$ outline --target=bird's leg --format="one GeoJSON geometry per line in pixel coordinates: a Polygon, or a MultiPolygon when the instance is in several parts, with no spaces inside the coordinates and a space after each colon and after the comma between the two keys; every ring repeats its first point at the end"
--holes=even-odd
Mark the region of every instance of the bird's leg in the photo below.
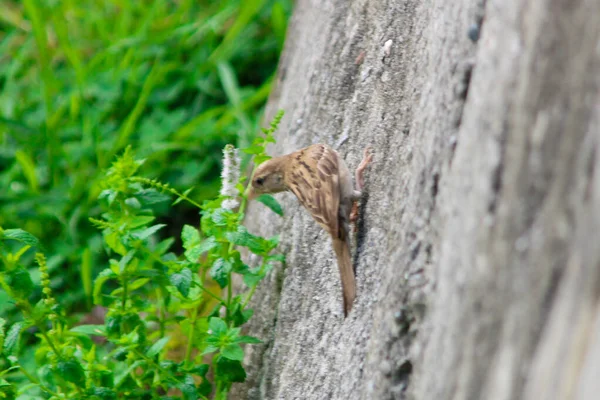
{"type": "Polygon", "coordinates": [[[368,165],[372,162],[373,156],[371,153],[371,148],[367,147],[364,151],[364,155],[363,159],[357,168],[355,172],[355,176],[356,188],[353,194],[353,205],[352,210],[350,216],[350,222],[356,222],[358,218],[358,203],[357,201],[361,196],[364,185],[364,176],[363,178],[364,171],[368,165]]]}

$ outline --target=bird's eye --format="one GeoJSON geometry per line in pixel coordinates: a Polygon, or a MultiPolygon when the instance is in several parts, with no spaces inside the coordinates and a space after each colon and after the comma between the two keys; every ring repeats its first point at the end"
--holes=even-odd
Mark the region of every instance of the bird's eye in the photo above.
{"type": "Polygon", "coordinates": [[[264,183],[264,178],[260,177],[256,179],[255,182],[256,184],[260,186],[261,185],[264,183]]]}

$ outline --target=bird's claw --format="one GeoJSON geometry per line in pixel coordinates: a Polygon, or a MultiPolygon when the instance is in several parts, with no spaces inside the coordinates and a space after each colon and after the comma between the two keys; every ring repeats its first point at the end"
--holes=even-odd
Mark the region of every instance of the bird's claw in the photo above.
{"type": "Polygon", "coordinates": [[[363,158],[361,162],[357,168],[355,172],[355,176],[357,187],[360,192],[364,186],[364,179],[363,175],[366,168],[373,160],[372,147],[368,146],[370,147],[365,148],[363,158]]]}
{"type": "MultiPolygon", "coordinates": [[[[355,177],[358,193],[362,192],[364,185],[364,171],[367,167],[373,160],[372,147],[368,146],[364,151],[364,155],[362,160],[355,172],[355,177]]],[[[351,212],[349,218],[351,223],[354,223],[358,220],[359,212],[358,202],[354,201],[351,212]]],[[[356,225],[354,231],[356,232],[357,228],[356,225]]]]}

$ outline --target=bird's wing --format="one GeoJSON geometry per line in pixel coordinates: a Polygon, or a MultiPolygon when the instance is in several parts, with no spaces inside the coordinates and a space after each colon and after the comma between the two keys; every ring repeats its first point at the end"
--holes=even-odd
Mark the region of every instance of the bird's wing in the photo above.
{"type": "Polygon", "coordinates": [[[287,185],[297,197],[304,207],[308,209],[316,221],[336,239],[339,235],[339,218],[338,214],[340,197],[338,155],[334,150],[324,144],[316,144],[298,151],[292,154],[291,170],[286,175],[287,185]]]}

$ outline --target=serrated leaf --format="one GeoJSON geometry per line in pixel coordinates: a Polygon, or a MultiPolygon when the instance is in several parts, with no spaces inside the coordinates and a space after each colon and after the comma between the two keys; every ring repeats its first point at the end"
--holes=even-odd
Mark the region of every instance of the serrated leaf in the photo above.
{"type": "Polygon", "coordinates": [[[11,288],[15,296],[21,299],[27,298],[33,293],[34,286],[29,273],[25,268],[20,266],[6,274],[7,278],[7,283],[11,288]]]}
{"type": "Polygon", "coordinates": [[[95,304],[101,304],[101,293],[103,285],[107,280],[117,278],[117,276],[109,267],[101,272],[95,280],[94,283],[93,296],[95,304]]]}
{"type": "Polygon", "coordinates": [[[129,263],[132,259],[135,254],[136,250],[132,249],[127,252],[121,259],[118,263],[119,269],[119,273],[122,273],[126,268],[129,263]]]}
{"type": "Polygon", "coordinates": [[[185,224],[182,230],[181,237],[183,243],[183,247],[186,249],[192,248],[200,243],[200,235],[198,231],[195,227],[185,224]]]}
{"type": "Polygon", "coordinates": [[[199,397],[194,380],[192,376],[188,374],[184,377],[184,382],[178,383],[177,388],[182,392],[184,400],[197,400],[199,397]]]}
{"type": "Polygon", "coordinates": [[[266,206],[274,212],[280,216],[283,216],[283,210],[281,205],[280,204],[272,195],[268,194],[262,194],[255,199],[260,202],[266,206]]]}
{"type": "Polygon", "coordinates": [[[109,388],[105,387],[94,387],[92,388],[91,389],[91,395],[96,397],[102,400],[115,400],[117,399],[117,395],[115,391],[109,388]]]}
{"type": "Polygon", "coordinates": [[[227,382],[244,382],[246,377],[245,371],[240,361],[236,360],[231,360],[227,358],[223,357],[219,357],[216,363],[215,370],[215,375],[219,377],[220,380],[227,382]]]}
{"type": "MultiPolygon", "coordinates": [[[[0,398],[8,400],[13,400],[17,399],[17,387],[5,380],[0,378],[0,398]]],[[[25,391],[26,387],[21,387],[21,390],[25,391]]],[[[3,372],[7,372],[11,369],[3,371],[1,372],[5,373],[3,372]]]]}
{"type": "Polygon", "coordinates": [[[116,376],[114,380],[114,389],[118,389],[132,371],[143,365],[144,365],[145,361],[139,360],[137,360],[126,369],[116,376]]]}
{"type": "Polygon", "coordinates": [[[156,189],[151,188],[149,189],[145,189],[137,193],[136,195],[141,202],[145,205],[151,205],[159,203],[164,202],[170,201],[171,197],[166,194],[156,190],[156,189]]]}
{"type": "Polygon", "coordinates": [[[267,255],[271,250],[277,246],[277,243],[249,233],[244,226],[239,226],[237,232],[227,232],[225,235],[230,242],[234,244],[246,247],[252,252],[258,255],[267,255]]]}
{"type": "Polygon", "coordinates": [[[228,345],[221,349],[221,354],[222,356],[231,360],[235,360],[242,361],[244,357],[244,352],[240,345],[235,343],[233,343],[228,345]]]}
{"type": "Polygon", "coordinates": [[[232,270],[232,264],[230,261],[223,258],[218,258],[213,264],[209,272],[211,278],[217,282],[222,289],[228,284],[229,280],[229,274],[232,270]]]}
{"type": "Polygon", "coordinates": [[[221,318],[215,317],[211,317],[209,321],[209,329],[212,331],[212,335],[218,336],[227,332],[227,324],[221,318]]]}
{"type": "Polygon", "coordinates": [[[67,360],[62,360],[57,363],[55,370],[60,377],[65,380],[74,384],[79,387],[85,387],[85,374],[82,366],[75,358],[67,360]]]}
{"type": "Polygon", "coordinates": [[[159,255],[162,255],[167,252],[170,247],[172,246],[175,241],[175,239],[171,237],[168,238],[162,241],[155,246],[154,252],[159,255]]]}
{"type": "Polygon", "coordinates": [[[38,246],[39,240],[33,235],[21,229],[4,229],[3,232],[3,238],[6,239],[16,240],[17,241],[33,247],[38,246]]]}
{"type": "Polygon", "coordinates": [[[172,274],[169,278],[171,284],[177,288],[177,289],[184,297],[188,296],[192,281],[192,271],[188,268],[183,268],[180,272],[172,274]]]}
{"type": "Polygon", "coordinates": [[[161,352],[169,341],[170,337],[167,336],[160,339],[151,346],[146,353],[146,357],[152,358],[161,352]]]}
{"type": "Polygon", "coordinates": [[[125,204],[129,207],[135,210],[137,210],[141,209],[142,206],[140,202],[137,198],[133,197],[132,197],[125,199],[125,204]]]}
{"type": "Polygon", "coordinates": [[[208,373],[209,369],[209,365],[207,364],[200,364],[202,365],[195,366],[188,370],[189,373],[197,375],[203,377],[208,373]]]}
{"type": "Polygon", "coordinates": [[[236,344],[237,343],[259,344],[263,342],[259,339],[255,337],[249,336],[241,336],[235,339],[236,344]]]}
{"type": "Polygon", "coordinates": [[[20,335],[25,323],[17,322],[11,326],[6,335],[4,341],[3,353],[7,356],[10,356],[17,352],[19,343],[20,335]]]}
{"type": "Polygon", "coordinates": [[[228,223],[233,214],[233,212],[227,209],[222,208],[218,208],[220,209],[216,209],[211,215],[211,218],[213,222],[214,222],[216,226],[227,226],[228,223]]]}
{"type": "Polygon", "coordinates": [[[198,262],[200,256],[204,253],[209,251],[218,246],[218,243],[214,237],[209,237],[200,243],[200,244],[185,251],[185,256],[188,261],[194,263],[198,262]]]}
{"type": "Polygon", "coordinates": [[[167,226],[164,224],[158,224],[147,228],[140,231],[133,232],[132,235],[135,238],[139,240],[144,240],[151,236],[152,235],[165,226],[167,226]]]}
{"type": "Polygon", "coordinates": [[[136,216],[130,221],[128,225],[130,229],[133,229],[151,223],[156,218],[153,216],[136,216]]]}
{"type": "Polygon", "coordinates": [[[209,354],[215,352],[219,350],[219,347],[215,345],[208,345],[202,352],[201,354],[204,355],[209,354]]]}
{"type": "Polygon", "coordinates": [[[103,325],[80,325],[70,329],[71,332],[88,335],[89,336],[106,336],[106,327],[103,325]]]}
{"type": "Polygon", "coordinates": [[[264,277],[264,275],[251,271],[249,271],[243,275],[243,280],[246,285],[251,288],[257,285],[264,277]]]}
{"type": "Polygon", "coordinates": [[[105,234],[104,235],[104,239],[109,248],[118,254],[123,255],[127,253],[125,246],[121,243],[120,238],[117,232],[109,232],[105,234]]]}

